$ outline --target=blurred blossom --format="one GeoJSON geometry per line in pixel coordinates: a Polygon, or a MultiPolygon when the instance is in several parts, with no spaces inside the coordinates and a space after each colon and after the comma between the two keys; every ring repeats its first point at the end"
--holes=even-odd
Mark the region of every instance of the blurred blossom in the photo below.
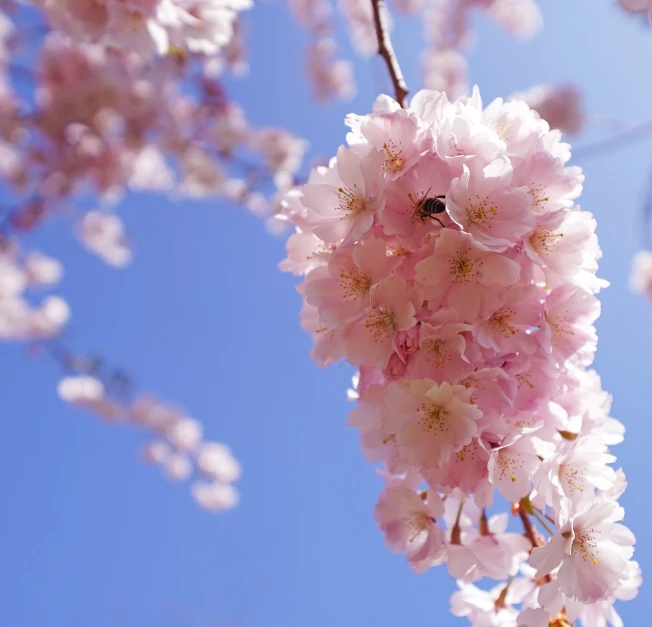
{"type": "Polygon", "coordinates": [[[177,421],[166,429],[166,435],[169,441],[176,449],[190,453],[196,450],[202,440],[202,436],[203,430],[201,424],[197,421],[191,418],[184,418],[177,421]]]}
{"type": "Polygon", "coordinates": [[[216,195],[221,191],[225,177],[222,169],[211,156],[197,147],[192,147],[181,158],[181,191],[189,196],[197,198],[216,195]]]}
{"type": "Polygon", "coordinates": [[[578,88],[572,85],[547,86],[543,85],[537,85],[525,92],[521,92],[511,95],[512,100],[523,100],[543,118],[547,121],[551,128],[559,130],[570,135],[578,135],[583,129],[585,121],[585,116],[582,104],[582,93],[578,88]]]}
{"type": "Polygon", "coordinates": [[[195,482],[192,487],[193,495],[200,505],[210,511],[220,511],[236,504],[237,498],[231,498],[237,492],[229,484],[240,477],[240,467],[227,445],[204,440],[202,424],[185,414],[182,410],[163,403],[151,396],[141,395],[134,400],[129,410],[129,416],[133,422],[149,431],[158,437],[145,447],[142,454],[147,462],[159,465],[170,479],[180,481],[186,480],[198,473],[220,482],[221,488],[212,489],[214,484],[195,482]],[[204,486],[199,489],[201,496],[197,497],[197,485],[204,486]]]}
{"type": "Polygon", "coordinates": [[[4,240],[0,240],[4,248],[0,250],[0,339],[14,341],[40,340],[58,335],[69,320],[70,310],[65,300],[59,296],[49,295],[45,297],[39,303],[31,304],[35,301],[26,293],[29,287],[43,287],[58,281],[62,273],[62,268],[58,261],[36,252],[23,256],[19,248],[4,240]]]}
{"type": "Polygon", "coordinates": [[[620,5],[627,11],[634,13],[647,13],[648,17],[652,22],[652,0],[619,0],[620,5]]]}
{"type": "Polygon", "coordinates": [[[115,215],[94,211],[86,213],[81,222],[79,232],[81,239],[87,248],[98,255],[105,263],[117,267],[124,267],[129,264],[132,258],[132,253],[127,239],[122,221],[115,215]]]}
{"type": "Polygon", "coordinates": [[[394,0],[393,4],[398,12],[403,13],[409,15],[415,15],[420,13],[424,9],[425,5],[425,0],[394,0]]]}
{"type": "Polygon", "coordinates": [[[230,449],[225,444],[210,442],[203,445],[198,452],[196,458],[198,467],[202,473],[216,480],[229,483],[237,480],[241,475],[240,465],[231,453],[230,449]]]}
{"type": "Polygon", "coordinates": [[[171,453],[162,463],[165,469],[167,475],[170,479],[180,481],[187,480],[192,474],[192,464],[190,460],[186,455],[179,453],[171,453]]]}
{"type": "Polygon", "coordinates": [[[636,293],[644,295],[652,300],[652,252],[646,250],[642,250],[635,255],[632,262],[632,268],[630,278],[630,289],[636,293]]]}
{"type": "Polygon", "coordinates": [[[106,420],[113,421],[124,419],[124,408],[114,401],[106,396],[105,389],[101,381],[91,375],[77,375],[62,378],[57,385],[57,393],[62,400],[77,407],[91,412],[106,420]]]}
{"type": "Polygon", "coordinates": [[[25,260],[24,270],[30,285],[39,285],[43,286],[58,283],[63,275],[63,265],[57,260],[38,252],[33,252],[28,254],[25,260]]]}
{"type": "MultiPolygon", "coordinates": [[[[367,56],[371,56],[377,53],[378,49],[378,39],[375,27],[372,3],[358,0],[338,0],[338,9],[345,19],[349,30],[351,43],[360,55],[367,56]]],[[[390,30],[392,25],[388,14],[386,13],[387,25],[390,30]]]]}
{"type": "Polygon", "coordinates": [[[467,62],[465,57],[455,50],[450,49],[438,51],[425,50],[422,56],[422,70],[424,87],[445,92],[449,98],[454,99],[467,94],[468,90],[467,75],[467,62]]]}
{"type": "Polygon", "coordinates": [[[167,443],[163,441],[153,441],[144,447],[142,453],[143,459],[147,462],[155,464],[163,464],[170,454],[172,450],[171,446],[167,443]]]}
{"type": "Polygon", "coordinates": [[[132,172],[129,182],[130,187],[135,190],[168,190],[173,187],[174,179],[174,174],[167,164],[164,155],[160,150],[153,146],[145,146],[144,148],[133,161],[132,166],[132,172]]]}
{"type": "Polygon", "coordinates": [[[308,50],[308,58],[307,67],[315,95],[319,101],[326,101],[333,97],[345,100],[351,100],[356,95],[356,87],[353,72],[353,66],[350,61],[335,58],[337,47],[334,40],[330,38],[321,38],[314,41],[308,50]]]}
{"type": "Polygon", "coordinates": [[[237,491],[230,485],[217,482],[209,483],[202,481],[198,481],[192,484],[192,493],[197,503],[204,509],[211,511],[218,511],[230,509],[237,505],[239,498],[237,491]]]}

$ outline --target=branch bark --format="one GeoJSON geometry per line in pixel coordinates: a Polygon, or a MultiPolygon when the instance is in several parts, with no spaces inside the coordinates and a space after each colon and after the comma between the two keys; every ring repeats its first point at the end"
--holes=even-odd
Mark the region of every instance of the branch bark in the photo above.
{"type": "Polygon", "coordinates": [[[522,506],[520,507],[518,512],[521,519],[526,537],[529,539],[534,549],[541,546],[540,540],[529,516],[522,506]]]}
{"type": "Polygon", "coordinates": [[[409,92],[396,56],[389,34],[386,17],[386,9],[384,0],[371,0],[374,16],[374,20],[378,41],[378,53],[384,60],[391,78],[395,94],[395,98],[402,108],[407,108],[407,96],[409,92]]]}

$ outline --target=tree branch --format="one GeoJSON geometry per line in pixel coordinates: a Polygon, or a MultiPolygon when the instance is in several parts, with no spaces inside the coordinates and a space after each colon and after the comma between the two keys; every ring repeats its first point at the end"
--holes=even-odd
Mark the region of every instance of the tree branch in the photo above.
{"type": "Polygon", "coordinates": [[[378,42],[378,54],[383,58],[388,69],[395,93],[395,99],[403,108],[407,107],[406,98],[409,92],[396,56],[389,34],[387,25],[385,4],[384,0],[371,0],[378,42]]]}
{"type": "Polygon", "coordinates": [[[600,141],[582,146],[577,146],[572,150],[573,157],[582,159],[603,154],[608,151],[620,149],[628,144],[637,142],[647,138],[652,132],[652,121],[647,121],[631,127],[615,135],[600,141]]]}
{"type": "Polygon", "coordinates": [[[523,507],[520,507],[518,512],[520,517],[523,524],[524,530],[526,536],[530,541],[534,549],[542,545],[539,538],[532,522],[530,519],[528,514],[523,507]]]}

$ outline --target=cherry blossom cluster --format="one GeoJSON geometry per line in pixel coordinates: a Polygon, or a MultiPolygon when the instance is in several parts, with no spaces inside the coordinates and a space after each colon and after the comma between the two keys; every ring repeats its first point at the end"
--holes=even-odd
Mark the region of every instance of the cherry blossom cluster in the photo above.
{"type": "Polygon", "coordinates": [[[240,466],[226,445],[204,439],[202,424],[178,408],[163,403],[148,394],[135,395],[131,392],[132,382],[122,371],[107,371],[101,361],[73,356],[54,346],[54,353],[68,370],[68,374],[59,381],[57,391],[60,398],[71,405],[89,412],[112,424],[130,424],[148,433],[152,439],[143,449],[143,457],[147,462],[159,465],[170,480],[185,481],[192,478],[191,491],[196,502],[204,509],[215,512],[230,509],[236,505],[239,497],[233,483],[240,477],[240,466]]]}
{"type": "Polygon", "coordinates": [[[473,36],[470,24],[471,13],[475,10],[481,10],[498,24],[516,37],[523,38],[532,36],[540,30],[542,23],[541,13],[535,0],[434,0],[429,3],[424,12],[424,31],[426,47],[422,55],[422,65],[423,83],[425,87],[445,92],[452,98],[467,94],[467,63],[463,53],[473,44],[473,36]]]}
{"type": "Polygon", "coordinates": [[[404,554],[416,573],[443,564],[461,587],[452,600],[453,614],[468,617],[473,625],[529,626],[568,625],[577,619],[589,627],[614,619],[613,601],[634,597],[640,580],[638,565],[632,561],[634,537],[620,522],[625,514],[617,501],[626,486],[623,473],[612,468],[611,446],[623,440],[624,426],[609,416],[610,400],[591,365],[598,340],[593,324],[601,311],[596,294],[607,283],[596,277],[599,250],[593,216],[575,205],[584,181],[580,168],[567,165],[571,149],[526,102],[496,100],[484,108],[478,92],[452,101],[442,92],[425,90],[416,94],[406,110],[386,95],[378,98],[370,115],[349,115],[347,143],[327,165],[313,170],[305,187],[287,194],[283,215],[297,227],[289,239],[282,269],[305,277],[298,289],[303,296],[302,325],[314,338],[313,359],[322,367],[344,358],[360,370],[351,396],[358,400],[348,422],[360,432],[363,453],[371,463],[382,462],[386,484],[374,512],[390,550],[404,554]],[[508,513],[489,514],[500,496],[523,524],[524,534],[508,531],[508,513]],[[487,593],[472,585],[486,576],[502,583],[487,593]]]}
{"type": "MultiPolygon", "coordinates": [[[[131,241],[114,207],[126,191],[151,190],[186,197],[221,197],[263,216],[276,212],[275,203],[295,182],[308,143],[285,130],[274,127],[252,128],[240,107],[227,99],[220,74],[225,68],[239,70],[244,54],[236,12],[248,7],[248,2],[179,1],[131,2],[117,1],[33,2],[45,12],[47,25],[35,6],[5,0],[0,10],[0,181],[4,197],[0,213],[0,340],[25,342],[31,351],[52,353],[71,315],[66,300],[55,294],[38,295],[58,282],[64,271],[60,263],[39,252],[24,250],[23,236],[56,215],[71,218],[85,247],[111,266],[125,267],[132,258],[131,241]]],[[[59,385],[60,398],[82,407],[111,422],[128,422],[146,429],[155,438],[147,448],[145,458],[162,466],[168,476],[181,480],[193,476],[192,493],[201,507],[214,511],[232,508],[239,498],[233,486],[240,468],[226,446],[204,440],[201,425],[181,411],[147,397],[137,397],[89,360],[65,357],[68,374],[59,385]]]]}
{"type": "MultiPolygon", "coordinates": [[[[20,232],[33,229],[54,213],[69,215],[79,223],[78,231],[88,248],[113,265],[123,266],[129,261],[128,239],[118,217],[110,214],[126,190],[149,190],[190,197],[218,197],[245,207],[260,216],[276,213],[277,196],[286,192],[295,182],[308,143],[285,130],[273,127],[253,128],[240,107],[228,99],[218,72],[241,63],[228,47],[215,52],[208,47],[171,48],[167,54],[150,58],[137,46],[116,47],[113,41],[92,36],[91,25],[98,14],[132,15],[135,30],[140,23],[136,18],[168,11],[168,5],[216,23],[233,8],[226,3],[169,0],[161,2],[47,2],[41,3],[52,25],[63,30],[49,32],[44,24],[42,37],[31,36],[38,23],[38,11],[7,2],[10,11],[0,13],[0,178],[12,200],[3,219],[7,227],[20,232]],[[74,38],[64,33],[68,12],[88,36],[74,38]]],[[[201,33],[209,36],[213,31],[195,24],[201,33]]],[[[146,21],[146,32],[152,31],[150,21],[146,21]]]]}
{"type": "Polygon", "coordinates": [[[234,25],[240,12],[251,8],[252,0],[32,0],[34,4],[44,11],[51,26],[70,35],[81,42],[99,43],[133,50],[144,56],[168,54],[172,49],[210,55],[216,54],[233,39],[234,25]]]}
{"type": "Polygon", "coordinates": [[[43,340],[57,335],[69,319],[69,306],[60,296],[49,294],[37,301],[36,293],[52,286],[60,280],[63,270],[59,262],[36,251],[25,253],[14,243],[0,236],[0,341],[22,341],[36,339],[43,340]]]}
{"type": "Polygon", "coordinates": [[[311,34],[311,41],[308,48],[306,69],[314,94],[319,101],[326,101],[333,98],[338,98],[346,100],[350,99],[356,94],[356,88],[353,72],[353,67],[350,61],[338,58],[338,47],[332,33],[332,19],[333,9],[328,0],[289,0],[289,6],[297,23],[311,34]]]}

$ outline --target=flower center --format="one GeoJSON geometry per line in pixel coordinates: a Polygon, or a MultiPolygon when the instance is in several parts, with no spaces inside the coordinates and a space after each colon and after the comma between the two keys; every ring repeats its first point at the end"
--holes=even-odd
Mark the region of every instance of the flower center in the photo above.
{"type": "Polygon", "coordinates": [[[353,190],[342,187],[338,188],[339,196],[339,205],[340,209],[348,214],[348,215],[357,216],[365,212],[366,208],[366,204],[364,198],[360,196],[355,185],[353,190]]]}
{"type": "Polygon", "coordinates": [[[571,551],[579,553],[583,561],[590,560],[593,565],[597,565],[598,561],[594,556],[591,551],[594,551],[597,547],[597,543],[591,534],[586,532],[580,532],[575,535],[571,551]]]}
{"type": "Polygon", "coordinates": [[[446,347],[446,341],[442,339],[436,339],[432,340],[427,340],[427,344],[426,349],[428,356],[432,362],[434,362],[435,367],[439,368],[443,367],[444,363],[449,357],[449,353],[446,347]]]}
{"type": "Polygon", "coordinates": [[[498,466],[500,469],[500,474],[503,478],[506,474],[513,484],[517,480],[512,471],[512,464],[516,465],[518,460],[507,454],[499,453],[498,456],[498,466]]]}
{"type": "Polygon", "coordinates": [[[422,415],[419,421],[424,430],[431,433],[436,432],[443,433],[449,430],[447,422],[448,413],[445,408],[439,405],[432,405],[424,403],[421,408],[422,415]]]}
{"type": "Polygon", "coordinates": [[[426,531],[435,521],[434,519],[423,512],[416,512],[407,521],[408,527],[415,533],[410,538],[409,542],[413,542],[418,537],[426,531]]]}
{"type": "Polygon", "coordinates": [[[365,324],[366,328],[371,330],[373,338],[377,340],[377,339],[386,335],[388,330],[395,331],[397,330],[397,326],[394,317],[393,311],[375,306],[374,307],[377,313],[369,315],[365,324]]]}
{"type": "Polygon", "coordinates": [[[511,310],[499,310],[490,317],[489,323],[494,330],[501,332],[506,337],[516,334],[516,330],[510,325],[511,318],[514,312],[511,310]]]}
{"type": "Polygon", "coordinates": [[[558,234],[547,230],[538,230],[531,236],[530,240],[533,246],[539,253],[550,254],[556,252],[560,244],[560,238],[564,237],[563,233],[558,234]]]}
{"type": "Polygon", "coordinates": [[[390,142],[383,144],[383,149],[386,155],[385,162],[385,168],[395,173],[403,169],[404,165],[404,160],[402,156],[402,151],[396,147],[394,143],[390,141],[390,142]]]}
{"type": "Polygon", "coordinates": [[[576,334],[570,327],[570,320],[565,316],[559,317],[555,317],[546,315],[546,319],[554,335],[561,336],[572,336],[576,334]]]}
{"type": "Polygon", "coordinates": [[[371,280],[369,276],[360,274],[346,274],[343,270],[340,274],[340,284],[343,289],[343,298],[354,298],[366,294],[371,289],[371,280]]]}
{"type": "Polygon", "coordinates": [[[479,203],[470,205],[466,209],[466,213],[467,219],[470,225],[475,224],[479,224],[491,221],[497,214],[497,208],[493,206],[487,208],[487,199],[481,201],[477,196],[479,203]]]}
{"type": "Polygon", "coordinates": [[[474,268],[474,262],[469,259],[467,253],[460,253],[452,260],[452,273],[456,275],[459,278],[464,278],[472,272],[474,268]]]}
{"type": "Polygon", "coordinates": [[[576,491],[583,492],[584,490],[584,476],[576,469],[569,468],[568,466],[562,465],[559,470],[559,478],[567,484],[572,494],[576,491]]]}
{"type": "Polygon", "coordinates": [[[545,195],[546,191],[545,187],[540,187],[532,186],[528,191],[528,193],[532,198],[534,204],[539,207],[543,204],[548,202],[551,199],[545,195]]]}

